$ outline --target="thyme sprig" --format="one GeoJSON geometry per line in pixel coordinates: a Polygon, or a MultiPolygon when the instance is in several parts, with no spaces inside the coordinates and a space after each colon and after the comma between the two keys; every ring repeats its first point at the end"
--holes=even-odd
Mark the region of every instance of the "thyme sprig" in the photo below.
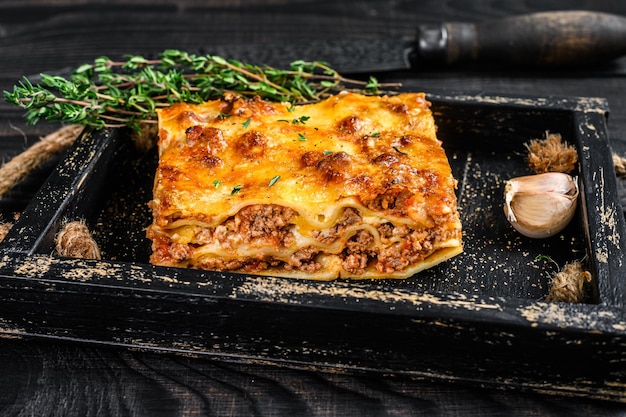
{"type": "Polygon", "coordinates": [[[144,124],[156,123],[156,109],[169,106],[177,102],[198,103],[221,97],[224,93],[233,92],[242,96],[259,96],[267,100],[298,104],[318,101],[342,89],[358,89],[366,93],[379,93],[381,88],[399,86],[379,83],[373,76],[367,82],[346,78],[323,62],[294,61],[287,70],[254,65],[213,55],[197,55],[177,50],[165,50],[155,59],[149,59],[139,55],[129,55],[122,61],[115,61],[105,57],[99,57],[90,64],[84,64],[75,69],[68,78],[55,75],[41,74],[41,81],[34,85],[26,76],[10,91],[4,91],[5,100],[24,109],[27,123],[34,124],[41,120],[87,125],[97,128],[127,126],[139,132],[144,124]]]}

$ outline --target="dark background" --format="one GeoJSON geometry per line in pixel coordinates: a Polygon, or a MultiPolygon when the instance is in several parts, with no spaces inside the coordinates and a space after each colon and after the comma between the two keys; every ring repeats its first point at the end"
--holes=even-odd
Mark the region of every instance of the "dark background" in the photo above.
{"type": "MultiPolygon", "coordinates": [[[[206,358],[47,341],[4,338],[0,340],[0,414],[5,415],[101,415],[158,416],[162,415],[357,416],[453,415],[476,416],[626,416],[626,405],[576,398],[544,395],[511,389],[499,389],[389,375],[337,373],[328,371],[298,370],[273,365],[225,362],[206,358]]],[[[126,54],[151,54],[166,48],[193,49],[249,43],[265,44],[306,42],[318,39],[369,38],[413,35],[418,24],[443,21],[474,21],[539,11],[571,9],[594,10],[626,15],[626,3],[617,1],[271,1],[57,1],[0,1],[0,90],[10,89],[21,76],[66,69],[105,55],[116,58],[126,54]]],[[[613,152],[626,156],[626,88],[624,59],[616,63],[599,68],[541,71],[518,68],[490,69],[475,66],[446,69],[427,69],[383,75],[383,78],[398,79],[411,89],[426,91],[554,96],[587,96],[607,98],[610,108],[608,128],[613,152]]],[[[4,161],[58,126],[51,124],[25,125],[20,110],[0,102],[0,154],[4,161]]],[[[53,166],[52,162],[19,185],[0,205],[3,214],[21,211],[53,166]]],[[[586,358],[572,358],[573,365],[586,358]]]]}

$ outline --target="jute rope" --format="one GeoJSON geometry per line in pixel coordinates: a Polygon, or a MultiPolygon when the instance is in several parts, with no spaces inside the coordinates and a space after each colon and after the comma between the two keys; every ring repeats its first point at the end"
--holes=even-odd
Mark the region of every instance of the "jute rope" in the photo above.
{"type": "Polygon", "coordinates": [[[590,272],[584,270],[582,263],[578,262],[573,262],[565,265],[562,271],[558,272],[553,278],[549,292],[546,301],[553,302],[558,302],[579,303],[585,300],[586,292],[586,284],[592,282],[592,277],[590,272]]]}
{"type": "Polygon", "coordinates": [[[14,186],[25,178],[28,174],[48,161],[56,154],[66,149],[72,144],[83,129],[83,126],[77,125],[67,125],[52,133],[43,137],[37,142],[23,152],[17,155],[0,167],[0,197],[10,190],[14,186]]]}
{"type": "MultiPolygon", "coordinates": [[[[91,259],[101,259],[101,253],[99,247],[85,223],[82,221],[73,221],[71,222],[66,222],[57,234],[55,238],[55,249],[57,254],[64,257],[91,259]]],[[[13,226],[13,222],[0,222],[0,242],[2,242],[13,226]]]]}
{"type": "Polygon", "coordinates": [[[530,168],[536,173],[557,172],[569,173],[575,169],[578,159],[578,155],[575,147],[562,141],[561,134],[546,132],[544,139],[532,139],[526,146],[528,153],[527,161],[530,168]]]}
{"type": "Polygon", "coordinates": [[[100,249],[95,241],[86,225],[83,221],[73,221],[65,224],[56,236],[56,244],[55,248],[57,253],[61,256],[65,257],[91,259],[101,259],[100,249]]]}

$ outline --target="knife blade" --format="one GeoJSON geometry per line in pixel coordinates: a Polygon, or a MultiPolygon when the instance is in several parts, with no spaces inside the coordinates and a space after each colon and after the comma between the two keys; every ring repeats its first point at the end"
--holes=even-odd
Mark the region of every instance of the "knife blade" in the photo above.
{"type": "Polygon", "coordinates": [[[559,11],[538,13],[474,22],[448,22],[418,25],[415,38],[388,38],[324,40],[294,44],[283,43],[279,46],[260,44],[214,46],[204,52],[262,65],[284,67],[293,61],[301,59],[327,62],[338,71],[346,73],[367,73],[435,67],[453,66],[468,63],[499,67],[514,66],[529,68],[566,67],[570,68],[605,63],[626,55],[626,18],[618,15],[585,11],[559,11]]]}
{"type": "Polygon", "coordinates": [[[414,40],[403,38],[375,38],[371,39],[347,39],[325,40],[306,42],[271,44],[257,44],[253,43],[245,44],[220,45],[201,49],[201,53],[207,53],[258,65],[266,65],[277,68],[288,68],[290,63],[299,60],[325,62],[339,72],[352,74],[390,71],[408,69],[413,66],[414,40]]]}

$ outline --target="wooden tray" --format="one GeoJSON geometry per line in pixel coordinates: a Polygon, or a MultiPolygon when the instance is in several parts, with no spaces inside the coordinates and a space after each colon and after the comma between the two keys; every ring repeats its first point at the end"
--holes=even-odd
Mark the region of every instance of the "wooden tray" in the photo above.
{"type": "Polygon", "coordinates": [[[465,253],[406,280],[320,282],[149,266],[150,243],[145,237],[145,227],[152,221],[147,203],[151,198],[152,180],[157,161],[156,153],[137,154],[125,130],[85,131],[37,194],[0,246],[0,290],[3,296],[0,318],[0,334],[9,337],[35,337],[209,355],[226,360],[264,361],[298,367],[327,367],[334,370],[400,373],[420,377],[626,401],[626,339],[624,260],[624,224],[606,131],[607,105],[603,99],[428,95],[456,178],[464,232],[465,253]],[[557,237],[536,241],[517,234],[505,220],[502,208],[504,182],[509,178],[530,173],[525,161],[524,142],[544,136],[546,131],[557,132],[578,148],[581,201],[573,222],[557,237]],[[65,220],[85,219],[102,249],[103,261],[64,259],[54,255],[54,237],[65,220]],[[552,275],[567,262],[581,260],[594,276],[587,301],[579,304],[545,302],[552,275]]]}

